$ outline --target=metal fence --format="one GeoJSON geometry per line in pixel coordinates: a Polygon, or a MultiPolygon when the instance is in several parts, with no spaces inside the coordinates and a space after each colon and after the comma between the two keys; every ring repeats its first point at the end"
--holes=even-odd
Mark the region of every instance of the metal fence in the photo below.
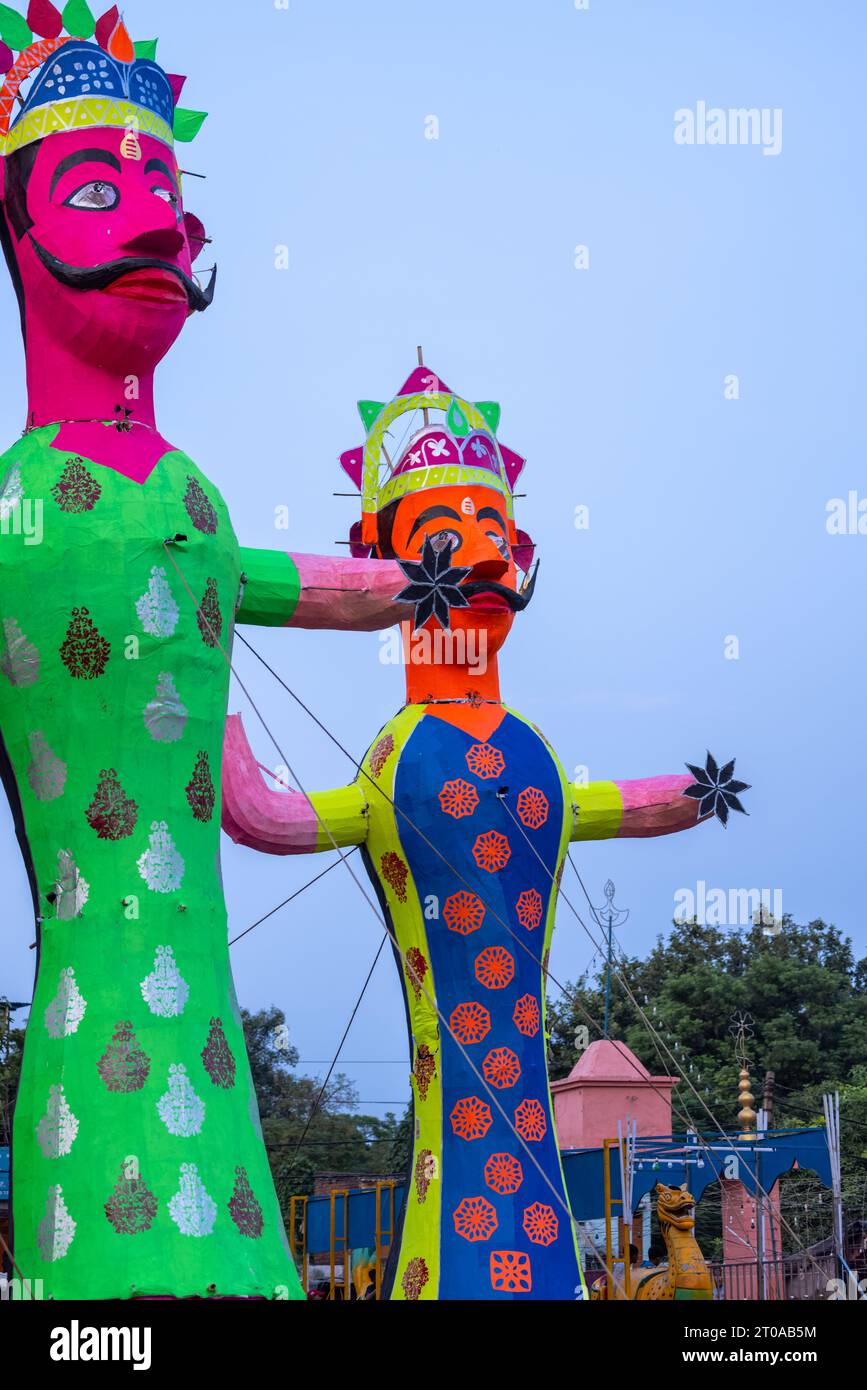
{"type": "Polygon", "coordinates": [[[714,1285],[714,1299],[728,1301],[826,1301],[829,1296],[829,1284],[838,1277],[837,1262],[832,1252],[813,1256],[805,1254],[761,1262],[753,1261],[708,1263],[714,1285]]]}

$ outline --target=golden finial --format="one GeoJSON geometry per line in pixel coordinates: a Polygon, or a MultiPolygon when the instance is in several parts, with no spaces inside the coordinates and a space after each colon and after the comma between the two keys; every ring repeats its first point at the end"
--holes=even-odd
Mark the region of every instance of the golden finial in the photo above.
{"type": "Polygon", "coordinates": [[[753,1020],[749,1014],[734,1015],[730,1029],[735,1038],[735,1055],[740,1064],[738,1087],[738,1098],[739,1104],[738,1119],[742,1132],[738,1137],[742,1141],[754,1141],[756,1137],[756,1128],[757,1116],[754,1106],[755,1097],[751,1090],[751,1082],[746,1048],[748,1038],[754,1035],[753,1020]]]}

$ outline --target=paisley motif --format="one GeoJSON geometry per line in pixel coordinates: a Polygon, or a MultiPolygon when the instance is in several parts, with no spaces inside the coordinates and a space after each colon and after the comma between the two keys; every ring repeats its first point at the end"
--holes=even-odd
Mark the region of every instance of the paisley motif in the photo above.
{"type": "Polygon", "coordinates": [[[185,1163],[180,1167],[180,1187],[169,1202],[169,1213],[182,1235],[199,1238],[212,1234],[217,1214],[216,1204],[206,1191],[195,1164],[185,1163]]]}
{"type": "Polygon", "coordinates": [[[172,946],[158,946],[153,969],[141,983],[141,994],[151,1013],[164,1018],[180,1016],[183,1012],[190,994],[189,986],[182,976],[175,962],[172,946]]]}
{"type": "Polygon", "coordinates": [[[61,1186],[55,1186],[48,1189],[45,1214],[37,1227],[37,1244],[42,1258],[47,1262],[54,1262],[65,1257],[75,1237],[77,1223],[71,1216],[64,1200],[61,1186]]]}
{"type": "Polygon", "coordinates": [[[149,847],[140,857],[137,862],[138,870],[150,891],[162,894],[168,894],[178,890],[183,882],[185,867],[184,859],[177,850],[165,822],[152,822],[149,847]]]}
{"type": "Polygon", "coordinates": [[[179,618],[179,609],[169,585],[164,568],[153,566],[146,592],[136,601],[136,613],[145,633],[153,637],[164,638],[171,637],[176,630],[179,618]]]}

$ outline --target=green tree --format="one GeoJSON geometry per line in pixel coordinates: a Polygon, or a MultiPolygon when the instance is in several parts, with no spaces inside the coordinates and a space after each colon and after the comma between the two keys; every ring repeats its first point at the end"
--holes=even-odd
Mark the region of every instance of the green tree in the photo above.
{"type": "MultiPolygon", "coordinates": [[[[653,1073],[685,1073],[673,1096],[673,1127],[714,1131],[714,1118],[727,1130],[737,1129],[737,1065],[731,1028],[734,1014],[750,1014],[753,1033],[746,1046],[756,1094],[760,1096],[765,1071],[775,1072],[774,1126],[795,1128],[823,1123],[821,1094],[839,1089],[841,1101],[841,1157],[844,1210],[850,1232],[865,1224],[867,1185],[867,960],[855,960],[850,940],[821,920],[799,925],[787,916],[778,935],[768,935],[759,927],[737,934],[692,921],[675,922],[667,939],[660,937],[646,959],[620,957],[611,993],[610,1036],[622,1040],[653,1073]],[[639,1005],[659,1035],[655,1040],[639,1014],[639,1005]]],[[[548,1011],[553,1077],[567,1075],[583,1050],[579,1026],[587,1025],[591,1039],[601,1035],[587,1019],[602,1020],[605,971],[583,978],[564,995],[552,1001],[548,1011]]],[[[782,1254],[828,1237],[831,1229],[831,1196],[808,1170],[789,1174],[780,1183],[785,1221],[782,1254]]],[[[697,1210],[697,1236],[710,1258],[719,1254],[720,1188],[709,1187],[697,1210]]]]}
{"type": "MultiPolygon", "coordinates": [[[[774,1070],[779,1087],[775,1120],[780,1123],[806,1123],[796,1116],[812,1090],[846,1085],[867,1056],[867,960],[855,961],[851,944],[836,927],[818,920],[802,926],[787,917],[778,936],[768,936],[758,926],[746,932],[731,932],[693,922],[675,922],[667,940],[660,936],[646,959],[620,957],[612,986],[610,1034],[626,1043],[651,1072],[672,1071],[675,1058],[723,1126],[737,1123],[737,1074],[731,1025],[735,1013],[752,1016],[754,1035],[747,1043],[754,1080],[760,1082],[766,1070],[774,1070]],[[661,1039],[654,1040],[635,1006],[642,1007],[661,1039]]],[[[548,1005],[553,1077],[568,1074],[580,1054],[575,1041],[579,1025],[602,1018],[604,972],[591,979],[584,977],[568,989],[575,1002],[563,995],[548,1005]]],[[[677,1111],[699,1129],[712,1128],[710,1117],[685,1081],[674,1094],[677,1111]]],[[[600,1034],[590,1024],[590,1038],[600,1034]]]]}
{"type": "Polygon", "coordinates": [[[291,1044],[284,1013],[275,1006],[253,1014],[242,1010],[246,1040],[259,1106],[263,1134],[284,1218],[288,1222],[290,1197],[312,1193],[315,1174],[320,1171],[342,1171],[388,1175],[403,1173],[411,1151],[411,1125],[406,1116],[399,1120],[392,1112],[383,1117],[357,1114],[357,1090],[345,1075],[335,1072],[320,1098],[321,1081],[294,1073],[300,1054],[291,1044]]]}
{"type": "Polygon", "coordinates": [[[10,1146],[11,1140],[13,1111],[19,1081],[24,1041],[24,1030],[13,1027],[11,1021],[12,1017],[4,1001],[0,1000],[0,1147],[10,1146]]]}

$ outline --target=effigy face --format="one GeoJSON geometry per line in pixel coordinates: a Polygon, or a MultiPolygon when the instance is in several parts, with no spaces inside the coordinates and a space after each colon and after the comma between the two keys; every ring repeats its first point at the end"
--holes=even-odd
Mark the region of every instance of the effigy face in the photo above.
{"type": "MultiPolygon", "coordinates": [[[[387,553],[403,562],[423,562],[426,540],[437,557],[449,552],[450,569],[470,571],[458,586],[467,606],[449,605],[449,625],[452,631],[473,635],[490,655],[500,650],[510,631],[517,611],[523,606],[517,588],[517,570],[510,543],[505,509],[498,493],[483,486],[469,485],[412,493],[397,504],[391,522],[387,553]]],[[[440,623],[434,612],[423,624],[432,628],[440,623]]],[[[435,661],[443,651],[442,645],[430,647],[435,661]]]]}
{"type": "Polygon", "coordinates": [[[201,292],[191,277],[193,258],[184,220],[178,168],[174,154],[161,142],[147,135],[130,137],[115,130],[92,129],[54,135],[6,158],[6,208],[11,249],[23,296],[26,333],[46,332],[65,340],[81,360],[116,361],[119,371],[130,372],[155,366],[178,337],[189,313],[200,303],[201,292]]]}

